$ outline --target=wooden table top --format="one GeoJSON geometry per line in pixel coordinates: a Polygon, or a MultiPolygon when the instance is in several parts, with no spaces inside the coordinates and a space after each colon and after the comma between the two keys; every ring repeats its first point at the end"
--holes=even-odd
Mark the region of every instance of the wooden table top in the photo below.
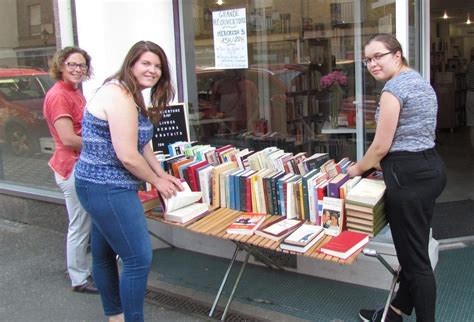
{"type": "MultiPolygon", "coordinates": [[[[301,253],[283,250],[279,247],[280,241],[275,241],[255,234],[251,235],[229,234],[225,231],[229,225],[240,216],[244,214],[243,212],[227,208],[218,208],[206,216],[194,222],[186,224],[179,224],[164,220],[162,216],[146,213],[146,217],[152,219],[198,233],[219,238],[226,239],[251,245],[262,248],[279,252],[304,256],[310,257],[315,259],[329,261],[346,265],[353,263],[361,252],[362,248],[345,260],[340,258],[324,254],[319,251],[321,247],[333,238],[332,236],[325,236],[314,245],[305,253],[301,253]]],[[[276,220],[281,216],[273,215],[267,215],[263,225],[276,220]]]]}

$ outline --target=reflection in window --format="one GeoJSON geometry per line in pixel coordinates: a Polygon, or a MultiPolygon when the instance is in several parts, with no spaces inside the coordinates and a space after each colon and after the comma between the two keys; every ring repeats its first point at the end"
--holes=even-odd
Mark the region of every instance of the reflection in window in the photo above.
{"type": "Polygon", "coordinates": [[[58,190],[52,171],[48,167],[48,161],[54,148],[42,111],[44,96],[54,83],[48,74],[48,61],[56,51],[54,23],[53,2],[49,0],[37,0],[37,4],[31,5],[32,1],[22,0],[15,1],[0,1],[0,10],[4,15],[5,19],[0,22],[1,29],[9,32],[2,37],[2,55],[0,55],[0,168],[1,180],[8,183],[52,190],[58,190]]]}

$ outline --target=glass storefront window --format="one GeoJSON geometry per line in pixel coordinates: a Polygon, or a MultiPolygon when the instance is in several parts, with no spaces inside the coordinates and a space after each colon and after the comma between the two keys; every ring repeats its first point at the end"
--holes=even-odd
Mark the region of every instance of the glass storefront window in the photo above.
{"type": "Polygon", "coordinates": [[[25,186],[59,191],[54,181],[54,176],[47,163],[54,148],[47,126],[42,113],[43,102],[45,94],[54,82],[48,74],[48,61],[56,51],[56,40],[54,22],[53,1],[49,0],[32,1],[28,0],[18,0],[16,1],[0,1],[1,28],[0,37],[0,181],[25,186]]]}
{"type": "Polygon", "coordinates": [[[266,146],[275,145],[294,153],[305,151],[308,155],[318,152],[329,152],[332,158],[339,159],[345,156],[356,160],[356,140],[362,140],[369,144],[375,128],[374,118],[376,103],[381,87],[376,83],[356,57],[363,58],[363,45],[368,37],[379,32],[395,33],[395,2],[365,1],[356,5],[354,1],[308,0],[295,1],[273,0],[258,1],[254,0],[245,2],[233,0],[219,2],[207,0],[194,0],[192,5],[194,34],[193,50],[197,81],[197,93],[190,93],[190,100],[198,102],[199,109],[191,112],[192,139],[215,145],[233,144],[238,147],[248,147],[260,149],[266,146]],[[240,32],[246,36],[248,66],[244,68],[216,68],[213,13],[224,13],[234,9],[245,9],[246,25],[240,32]],[[362,118],[356,118],[357,104],[364,114],[362,118]],[[360,99],[355,93],[362,93],[360,99]]]}

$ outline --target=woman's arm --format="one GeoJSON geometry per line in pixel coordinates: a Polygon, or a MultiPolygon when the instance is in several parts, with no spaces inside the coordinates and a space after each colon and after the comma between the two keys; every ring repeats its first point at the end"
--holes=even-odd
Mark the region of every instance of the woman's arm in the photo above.
{"type": "Polygon", "coordinates": [[[180,192],[181,191],[185,188],[181,185],[181,181],[177,178],[165,172],[160,165],[156,158],[150,145],[151,144],[147,144],[144,148],[143,156],[148,164],[156,174],[160,177],[168,180],[174,183],[180,192]]]}
{"type": "Polygon", "coordinates": [[[60,117],[54,122],[54,126],[61,141],[64,145],[73,149],[77,151],[80,151],[82,147],[82,137],[77,135],[74,131],[73,124],[72,120],[68,117],[60,117]]]}
{"type": "Polygon", "coordinates": [[[372,167],[377,167],[381,159],[387,154],[391,147],[398,122],[400,111],[400,104],[397,98],[392,94],[388,92],[383,92],[380,99],[380,113],[373,142],[371,144],[363,158],[354,165],[348,168],[347,172],[351,178],[352,177],[360,175],[372,167]]]}
{"type": "Polygon", "coordinates": [[[155,187],[166,197],[170,197],[175,194],[177,189],[174,183],[166,178],[162,178],[155,173],[143,156],[139,152],[137,148],[138,136],[138,111],[136,107],[132,96],[127,94],[123,89],[115,85],[111,85],[104,88],[100,93],[102,102],[114,102],[103,106],[109,125],[113,146],[118,158],[122,163],[125,168],[138,178],[150,183],[155,187]]]}

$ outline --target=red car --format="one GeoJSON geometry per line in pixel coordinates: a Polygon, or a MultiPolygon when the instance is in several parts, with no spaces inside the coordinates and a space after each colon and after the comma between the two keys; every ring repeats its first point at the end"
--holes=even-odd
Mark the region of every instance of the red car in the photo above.
{"type": "Polygon", "coordinates": [[[29,155],[40,150],[39,138],[43,137],[50,137],[49,131],[42,112],[44,98],[46,93],[52,86],[54,82],[47,72],[32,68],[27,68],[13,67],[11,68],[0,68],[0,142],[5,144],[8,151],[17,156],[24,156],[29,155]]]}

